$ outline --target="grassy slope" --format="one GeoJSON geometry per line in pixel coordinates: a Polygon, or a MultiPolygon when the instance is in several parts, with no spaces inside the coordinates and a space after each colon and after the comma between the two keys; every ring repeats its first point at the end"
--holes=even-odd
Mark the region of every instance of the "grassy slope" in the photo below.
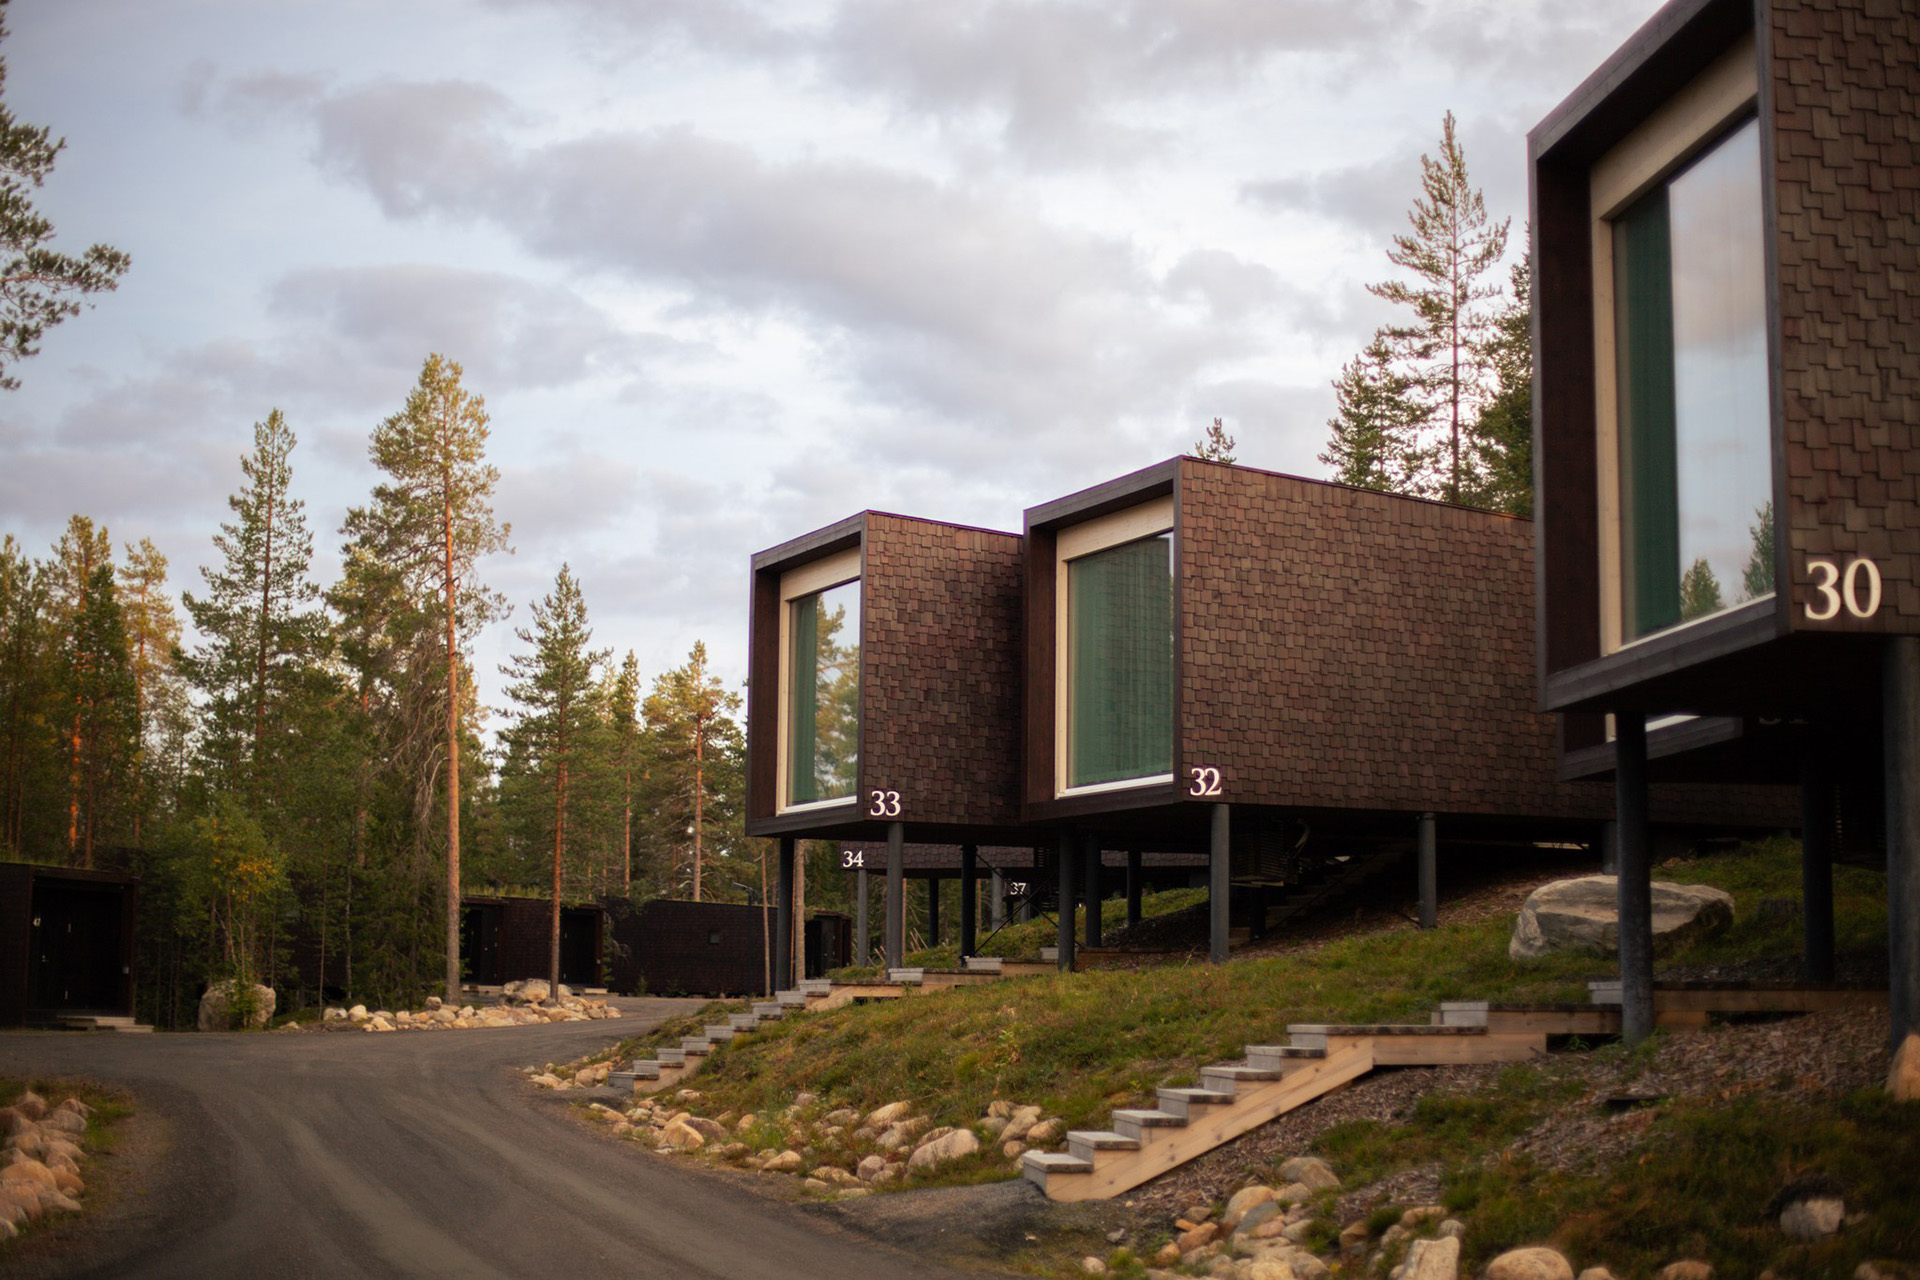
{"type": "MultiPolygon", "coordinates": [[[[1613,975],[1609,961],[1588,955],[1519,963],[1507,959],[1509,916],[1427,931],[1399,930],[1343,939],[1303,953],[1235,962],[1021,980],[851,1008],[834,1015],[791,1018],[715,1053],[698,1078],[703,1110],[767,1111],[805,1089],[827,1106],[872,1107],[904,1097],[939,1124],[970,1125],[994,1097],[1039,1104],[1074,1127],[1103,1126],[1110,1108],[1144,1103],[1158,1084],[1189,1082],[1206,1063],[1237,1058],[1244,1044],[1280,1041],[1289,1022],[1423,1020],[1437,1002],[1450,999],[1583,1000],[1585,979],[1613,975]]],[[[1581,1247],[1617,1235],[1629,1245],[1611,1250],[1630,1274],[1679,1255],[1690,1241],[1709,1240],[1725,1274],[1754,1274],[1770,1236],[1758,1227],[1758,1211],[1786,1173],[1829,1166],[1894,1222],[1919,1223],[1920,1111],[1866,1095],[1782,1107],[1744,1099],[1718,1109],[1678,1105],[1660,1116],[1662,1159],[1584,1179],[1539,1173],[1525,1162],[1486,1161],[1549,1108],[1567,1106],[1580,1090],[1546,1070],[1517,1069],[1482,1097],[1427,1100],[1404,1125],[1345,1125],[1324,1138],[1326,1153],[1362,1179],[1438,1159],[1445,1167],[1448,1202],[1474,1218],[1473,1258],[1567,1225],[1567,1243],[1581,1247]]],[[[1662,866],[1658,878],[1717,884],[1737,898],[1737,922],[1727,934],[1672,960],[1690,967],[1796,955],[1799,927],[1788,915],[1763,919],[1762,900],[1799,898],[1798,845],[1773,840],[1733,854],[1662,866]]],[[[1868,871],[1836,871],[1836,936],[1842,954],[1885,950],[1884,878],[1868,871]]],[[[1796,1274],[1834,1274],[1869,1244],[1914,1255],[1920,1247],[1911,1228],[1794,1255],[1796,1274]]],[[[709,1015],[664,1028],[630,1046],[671,1043],[709,1015]]],[[[974,1177],[1006,1176],[1007,1165],[982,1159],[974,1177]]],[[[1160,909],[1191,905],[1185,894],[1160,909]]]]}

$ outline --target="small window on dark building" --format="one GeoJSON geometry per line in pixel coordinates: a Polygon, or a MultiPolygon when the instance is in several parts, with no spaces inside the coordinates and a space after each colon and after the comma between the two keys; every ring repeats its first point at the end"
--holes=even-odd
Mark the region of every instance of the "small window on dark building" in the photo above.
{"type": "Polygon", "coordinates": [[[1622,636],[1630,641],[1773,593],[1771,452],[1765,316],[1761,165],[1757,122],[1750,119],[1612,219],[1619,457],[1622,636]]]}
{"type": "Polygon", "coordinates": [[[828,801],[852,796],[856,783],[858,758],[859,694],[860,581],[851,581],[790,601],[789,703],[788,714],[789,803],[795,805],[828,801]]]}

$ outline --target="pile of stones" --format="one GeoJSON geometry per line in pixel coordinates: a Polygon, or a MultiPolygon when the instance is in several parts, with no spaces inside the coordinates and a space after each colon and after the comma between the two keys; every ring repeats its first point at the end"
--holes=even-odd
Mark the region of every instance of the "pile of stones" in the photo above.
{"type": "MultiPolygon", "coordinates": [[[[898,1100],[864,1112],[846,1107],[827,1109],[814,1095],[804,1092],[778,1113],[701,1115],[702,1093],[690,1088],[634,1101],[624,1108],[591,1101],[587,1112],[618,1135],[663,1152],[695,1154],[754,1171],[789,1174],[803,1178],[808,1190],[858,1196],[890,1183],[907,1181],[987,1152],[1016,1165],[1023,1151],[1063,1141],[1065,1124],[1036,1106],[996,1099],[977,1123],[963,1127],[935,1125],[929,1117],[914,1114],[910,1103],[898,1100]]],[[[588,1089],[605,1083],[613,1064],[584,1059],[574,1063],[526,1069],[534,1086],[555,1090],[588,1089]]]]}
{"type": "Polygon", "coordinates": [[[85,1158],[82,1142],[91,1108],[72,1097],[53,1107],[42,1097],[28,1089],[11,1106],[0,1109],[0,1225],[0,1241],[14,1238],[25,1224],[56,1212],[78,1212],[81,1206],[77,1199],[86,1189],[79,1170],[85,1158]]]}
{"type": "Polygon", "coordinates": [[[622,1017],[620,1010],[603,999],[577,999],[565,984],[560,985],[560,999],[550,1001],[548,983],[537,980],[507,984],[499,1003],[482,1007],[466,1004],[457,1007],[430,996],[420,1011],[369,1010],[361,1003],[348,1008],[329,1007],[323,1013],[324,1024],[371,1032],[387,1032],[403,1030],[461,1030],[587,1021],[622,1017]]]}

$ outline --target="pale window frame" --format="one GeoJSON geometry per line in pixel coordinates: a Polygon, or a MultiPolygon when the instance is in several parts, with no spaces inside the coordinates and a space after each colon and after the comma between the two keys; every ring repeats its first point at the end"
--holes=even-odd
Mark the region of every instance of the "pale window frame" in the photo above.
{"type": "Polygon", "coordinates": [[[1738,124],[1755,114],[1759,91],[1756,40],[1749,32],[1593,164],[1589,172],[1593,277],[1597,505],[1600,602],[1600,654],[1606,656],[1724,616],[1724,612],[1690,620],[1631,640],[1624,639],[1624,614],[1617,369],[1615,338],[1613,219],[1717,143],[1738,124]]]}
{"type": "Polygon", "coordinates": [[[1061,785],[1069,775],[1068,748],[1070,628],[1068,614],[1067,574],[1069,562],[1105,549],[1176,531],[1174,499],[1171,494],[1061,529],[1056,536],[1054,572],[1055,593],[1054,734],[1054,792],[1056,799],[1086,796],[1167,784],[1173,781],[1173,772],[1072,787],[1061,785]]]}
{"type": "MultiPolygon", "coordinates": [[[[798,804],[788,803],[791,792],[789,740],[792,684],[791,622],[792,601],[863,579],[863,552],[860,546],[785,571],[780,577],[778,611],[779,664],[776,697],[776,812],[780,814],[801,813],[858,803],[858,787],[852,795],[798,804]]],[[[861,615],[864,626],[865,602],[863,594],[861,615]]]]}

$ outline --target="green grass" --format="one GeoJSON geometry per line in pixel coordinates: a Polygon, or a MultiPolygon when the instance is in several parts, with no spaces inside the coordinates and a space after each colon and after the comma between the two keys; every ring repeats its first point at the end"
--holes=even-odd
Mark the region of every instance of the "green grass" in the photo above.
{"type": "MultiPolygon", "coordinates": [[[[1024,979],[852,1007],[830,1017],[789,1017],[714,1053],[700,1074],[699,1089],[719,1106],[742,1111],[781,1105],[804,1089],[828,1104],[868,1108],[901,1098],[915,1100],[938,1124],[971,1124],[994,1097],[1036,1103],[1078,1127],[1103,1118],[1109,1109],[1146,1100],[1158,1084],[1191,1082],[1201,1065],[1238,1056],[1246,1043],[1277,1042],[1290,1022],[1423,1020],[1440,1000],[1585,1000],[1585,981],[1615,975],[1613,961],[1596,955],[1567,955],[1517,963],[1506,956],[1511,920],[1504,916],[1424,932],[1404,930],[1347,937],[1303,953],[1249,959],[1218,967],[1202,963],[1024,979]]],[[[1760,900],[1798,897],[1797,845],[1773,840],[1734,853],[1662,865],[1659,878],[1717,883],[1737,898],[1736,923],[1725,936],[1667,961],[1688,964],[1795,954],[1800,940],[1793,920],[1761,920],[1760,900]]],[[[1883,889],[1873,874],[1842,867],[1836,872],[1837,936],[1841,950],[1870,948],[1884,937],[1883,889]]],[[[1185,909],[1193,890],[1148,897],[1154,911],[1185,909]]],[[[639,1044],[672,1043],[699,1018],[665,1027],[639,1044]]],[[[1048,929],[1037,920],[1019,929],[1048,929]]]]}
{"type": "MultiPolygon", "coordinates": [[[[977,954],[1012,959],[1036,959],[1041,947],[1056,945],[1058,933],[1057,918],[1038,917],[1027,922],[1009,923],[995,933],[982,929],[982,941],[977,954]]],[[[1187,910],[1207,900],[1206,889],[1176,889],[1142,896],[1142,919],[1150,919],[1187,910]]],[[[940,969],[960,968],[957,940],[940,946],[910,951],[903,956],[904,966],[940,969]]],[[[1124,898],[1115,898],[1104,901],[1106,933],[1110,938],[1120,932],[1125,917],[1124,898]]],[[[881,976],[883,966],[874,964],[865,966],[850,966],[832,971],[829,976],[846,982],[881,976]]],[[[1085,908],[1080,906],[1075,913],[1076,936],[1084,934],[1085,908]]]]}

